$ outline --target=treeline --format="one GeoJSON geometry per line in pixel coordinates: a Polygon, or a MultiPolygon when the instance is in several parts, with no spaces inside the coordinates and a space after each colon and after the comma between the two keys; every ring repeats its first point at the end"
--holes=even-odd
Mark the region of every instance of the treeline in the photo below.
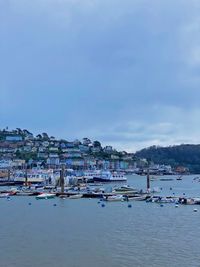
{"type": "Polygon", "coordinates": [[[136,156],[141,158],[145,158],[149,161],[152,161],[157,164],[168,164],[172,166],[173,167],[183,166],[189,168],[190,172],[193,173],[200,173],[200,145],[182,144],[184,145],[179,145],[166,147],[152,146],[148,148],[143,149],[135,153],[136,156]]]}

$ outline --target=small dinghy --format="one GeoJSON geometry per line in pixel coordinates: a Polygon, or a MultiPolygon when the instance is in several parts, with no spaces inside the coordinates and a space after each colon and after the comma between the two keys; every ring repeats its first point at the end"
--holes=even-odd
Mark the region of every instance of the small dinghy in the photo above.
{"type": "Polygon", "coordinates": [[[83,197],[83,195],[81,194],[74,194],[76,195],[72,195],[67,198],[71,199],[79,199],[83,197]]]}
{"type": "Polygon", "coordinates": [[[123,195],[111,195],[113,196],[108,196],[104,197],[104,200],[107,201],[123,201],[124,200],[123,195]]]}
{"type": "Polygon", "coordinates": [[[127,197],[127,201],[132,201],[130,200],[138,201],[142,201],[147,199],[147,195],[140,195],[136,196],[132,196],[128,197],[130,196],[127,197]]]}
{"type": "Polygon", "coordinates": [[[48,199],[55,198],[56,194],[48,193],[41,193],[43,194],[39,194],[37,197],[36,195],[36,199],[39,199],[37,200],[42,199],[48,199]]]}
{"type": "Polygon", "coordinates": [[[10,193],[0,193],[0,198],[6,198],[10,196],[10,193]]]}
{"type": "Polygon", "coordinates": [[[20,191],[15,193],[17,194],[15,195],[20,196],[31,196],[36,195],[36,193],[29,191],[20,191]]]}

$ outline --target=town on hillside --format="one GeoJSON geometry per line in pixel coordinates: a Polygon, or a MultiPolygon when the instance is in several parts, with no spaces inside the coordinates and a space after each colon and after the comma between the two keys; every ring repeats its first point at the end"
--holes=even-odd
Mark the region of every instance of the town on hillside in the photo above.
{"type": "Polygon", "coordinates": [[[169,165],[160,165],[149,162],[145,159],[136,157],[134,153],[128,153],[125,151],[118,151],[111,146],[107,146],[103,147],[99,141],[93,141],[88,138],[84,138],[81,140],[68,141],[64,139],[57,140],[54,136],[50,136],[46,133],[39,134],[35,136],[28,130],[18,128],[14,130],[9,130],[8,128],[0,130],[0,168],[24,168],[25,165],[28,168],[46,168],[57,169],[64,164],[68,168],[76,170],[90,170],[94,169],[107,170],[116,170],[123,171],[128,173],[145,174],[147,173],[147,167],[151,174],[167,175],[177,173],[183,173],[186,171],[183,167],[175,170],[169,165]]]}

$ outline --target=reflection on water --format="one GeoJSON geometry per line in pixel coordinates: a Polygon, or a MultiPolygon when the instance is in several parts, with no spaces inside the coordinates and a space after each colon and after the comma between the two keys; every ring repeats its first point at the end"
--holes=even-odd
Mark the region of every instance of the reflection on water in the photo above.
{"type": "MultiPolygon", "coordinates": [[[[192,206],[180,206],[176,209],[174,204],[167,204],[162,207],[154,203],[138,202],[132,202],[132,208],[127,208],[127,202],[106,203],[106,207],[102,208],[97,199],[64,200],[60,199],[44,200],[38,201],[33,197],[14,197],[9,201],[0,198],[1,219],[0,224],[0,267],[28,267],[43,266],[72,267],[93,266],[100,267],[104,266],[119,267],[124,266],[151,267],[174,267],[181,266],[186,267],[190,266],[195,267],[199,266],[200,220],[200,211],[194,214],[192,206]],[[31,207],[27,204],[31,202],[31,207]]],[[[152,187],[162,187],[162,195],[172,195],[173,191],[177,195],[200,196],[200,183],[192,183],[192,177],[184,176],[182,181],[152,181],[152,187]]],[[[145,188],[146,183],[145,177],[129,176],[129,184],[138,188],[145,188]]]]}

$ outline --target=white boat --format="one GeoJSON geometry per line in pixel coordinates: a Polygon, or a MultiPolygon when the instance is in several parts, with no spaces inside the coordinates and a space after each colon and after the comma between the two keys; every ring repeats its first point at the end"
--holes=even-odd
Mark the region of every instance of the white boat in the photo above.
{"type": "Polygon", "coordinates": [[[124,175],[123,173],[114,172],[106,171],[101,171],[99,174],[93,177],[93,180],[99,182],[126,182],[127,180],[127,179],[124,175]]]}
{"type": "Polygon", "coordinates": [[[76,195],[72,195],[67,198],[71,199],[79,199],[83,197],[83,195],[81,194],[74,194],[76,195]]]}
{"type": "Polygon", "coordinates": [[[100,170],[92,170],[90,171],[89,169],[88,171],[84,171],[83,176],[86,180],[93,180],[94,177],[96,177],[100,176],[101,172],[100,170]]]}
{"type": "Polygon", "coordinates": [[[123,200],[123,195],[114,195],[110,196],[104,196],[104,200],[107,201],[123,201],[124,199],[123,200]]]}
{"type": "Polygon", "coordinates": [[[57,194],[49,193],[43,193],[41,194],[37,196],[36,195],[36,199],[50,199],[55,197],[56,195],[57,194]]]}
{"type": "Polygon", "coordinates": [[[0,196],[0,198],[6,198],[10,196],[10,193],[1,193],[0,196]]]}
{"type": "Polygon", "coordinates": [[[128,199],[126,200],[131,201],[132,200],[137,201],[141,201],[146,200],[147,196],[148,195],[142,195],[138,196],[128,197],[128,199]]]}
{"type": "Polygon", "coordinates": [[[122,186],[113,190],[113,193],[117,194],[121,194],[124,195],[138,193],[138,189],[133,188],[128,186],[122,186]]]}

